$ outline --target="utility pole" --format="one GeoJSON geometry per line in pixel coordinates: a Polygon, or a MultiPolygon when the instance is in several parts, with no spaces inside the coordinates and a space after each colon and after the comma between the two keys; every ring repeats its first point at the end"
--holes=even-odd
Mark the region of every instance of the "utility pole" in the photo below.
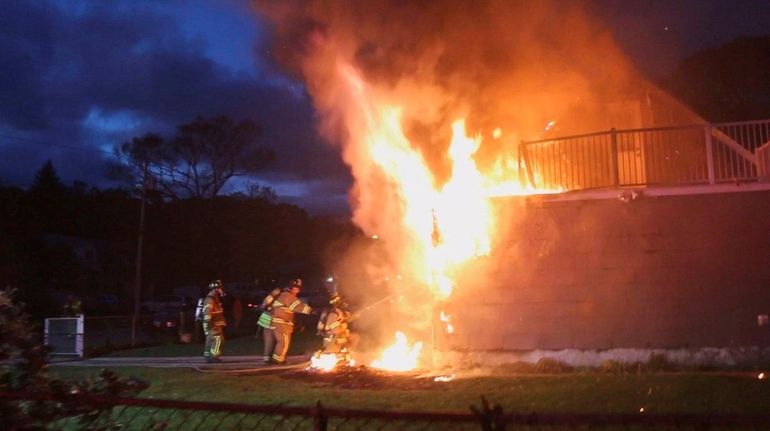
{"type": "Polygon", "coordinates": [[[143,239],[145,227],[146,197],[147,199],[148,172],[147,161],[142,165],[142,187],[140,209],[139,229],[137,245],[136,267],[135,280],[134,305],[134,311],[132,320],[131,339],[131,345],[136,346],[136,331],[140,313],[141,303],[142,271],[143,249],[143,239]]]}

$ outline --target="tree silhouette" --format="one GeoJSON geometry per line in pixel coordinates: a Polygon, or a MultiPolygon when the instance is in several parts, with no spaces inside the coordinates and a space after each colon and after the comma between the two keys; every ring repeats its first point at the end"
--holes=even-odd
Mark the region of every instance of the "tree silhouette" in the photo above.
{"type": "Polygon", "coordinates": [[[189,123],[179,126],[177,135],[174,139],[166,140],[155,134],[149,134],[126,143],[120,148],[118,155],[134,177],[151,181],[151,186],[165,197],[177,200],[187,198],[200,198],[209,199],[219,195],[223,188],[232,178],[258,172],[274,159],[274,153],[258,145],[257,140],[261,130],[253,121],[245,120],[237,123],[226,117],[220,116],[208,119],[200,117],[189,123]]]}
{"type": "Polygon", "coordinates": [[[64,192],[66,188],[60,179],[55,169],[51,160],[49,159],[38,171],[35,175],[35,178],[30,189],[31,193],[50,195],[54,196],[59,195],[64,192]]]}
{"type": "Polygon", "coordinates": [[[32,203],[33,215],[42,231],[50,233],[54,232],[63,233],[68,229],[69,218],[67,216],[70,205],[68,191],[58,176],[52,162],[49,159],[38,171],[30,188],[30,198],[32,203]]]}
{"type": "Polygon", "coordinates": [[[762,37],[743,37],[715,49],[705,50],[683,60],[673,74],[661,84],[665,88],[711,122],[751,120],[770,118],[770,36],[762,37]]]}

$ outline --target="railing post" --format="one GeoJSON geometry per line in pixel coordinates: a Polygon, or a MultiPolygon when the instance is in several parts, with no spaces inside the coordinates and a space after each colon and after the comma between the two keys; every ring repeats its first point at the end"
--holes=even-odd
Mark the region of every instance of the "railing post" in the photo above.
{"type": "MultiPolygon", "coordinates": [[[[534,189],[536,187],[532,170],[529,159],[529,155],[527,151],[527,147],[526,142],[522,140],[519,148],[518,157],[519,155],[518,166],[519,171],[521,173],[522,163],[526,170],[526,179],[529,183],[530,187],[534,189]]],[[[521,177],[520,180],[521,183],[521,177]]]]}
{"type": "Polygon", "coordinates": [[[710,123],[704,127],[705,134],[706,150],[706,154],[708,174],[708,178],[709,184],[714,185],[715,183],[714,159],[713,154],[712,127],[710,123]]]}
{"type": "Polygon", "coordinates": [[[617,132],[615,128],[610,129],[611,145],[611,176],[614,186],[618,187],[620,182],[619,179],[618,156],[617,139],[617,132]]]}

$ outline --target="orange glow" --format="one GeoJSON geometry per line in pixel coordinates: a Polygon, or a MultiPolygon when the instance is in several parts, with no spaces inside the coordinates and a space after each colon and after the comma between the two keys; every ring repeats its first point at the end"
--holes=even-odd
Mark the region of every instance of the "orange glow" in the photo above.
{"type": "Polygon", "coordinates": [[[371,363],[371,367],[392,371],[408,371],[417,368],[419,355],[423,345],[422,341],[410,345],[405,334],[397,330],[395,336],[396,340],[394,344],[384,350],[381,354],[380,358],[371,363]]]}
{"type": "MultiPolygon", "coordinates": [[[[363,80],[357,69],[345,63],[339,63],[337,69],[339,80],[344,86],[347,100],[346,123],[352,144],[346,148],[345,157],[359,180],[358,186],[364,192],[359,195],[359,205],[354,208],[354,221],[367,231],[372,238],[383,238],[398,266],[394,270],[430,290],[434,301],[448,300],[455,286],[455,275],[467,262],[490,253],[497,223],[492,209],[491,198],[504,195],[523,195],[541,192],[522,185],[517,154],[500,154],[492,167],[482,172],[474,157],[484,142],[480,134],[469,136],[464,118],[458,118],[451,123],[451,139],[447,150],[448,174],[440,183],[423,155],[409,139],[403,129],[403,110],[408,107],[395,104],[363,80]]],[[[389,369],[409,369],[416,365],[402,366],[401,362],[410,360],[406,353],[410,351],[403,333],[398,332],[396,345],[383,352],[383,358],[372,366],[389,369]]],[[[448,316],[444,315],[447,333],[455,332],[448,316]]],[[[494,129],[492,139],[502,138],[502,129],[494,129]]],[[[422,312],[413,308],[404,312],[414,314],[422,312]]]]}
{"type": "Polygon", "coordinates": [[[311,356],[311,363],[309,368],[316,369],[322,371],[332,371],[336,366],[339,360],[336,354],[330,353],[325,354],[315,355],[311,356]]]}
{"type": "Polygon", "coordinates": [[[455,333],[454,332],[454,328],[452,324],[451,323],[451,317],[442,310],[441,312],[440,310],[440,321],[444,322],[446,324],[445,328],[445,332],[449,334],[455,333]]]}

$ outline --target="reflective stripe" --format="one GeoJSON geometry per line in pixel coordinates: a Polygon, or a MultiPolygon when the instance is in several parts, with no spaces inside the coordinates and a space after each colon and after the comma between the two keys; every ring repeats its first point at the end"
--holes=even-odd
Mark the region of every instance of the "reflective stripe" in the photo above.
{"type": "Polygon", "coordinates": [[[276,360],[276,361],[283,362],[285,359],[285,357],[289,347],[289,339],[287,334],[282,334],[283,342],[283,349],[281,352],[277,352],[272,355],[272,358],[276,360]]]}
{"type": "Polygon", "coordinates": [[[259,317],[257,324],[262,327],[272,329],[272,324],[271,326],[272,318],[269,313],[265,312],[262,312],[259,317]]]}
{"type": "Polygon", "coordinates": [[[282,319],[277,317],[273,317],[272,319],[272,323],[283,324],[292,325],[293,327],[293,322],[282,319]]]}
{"type": "Polygon", "coordinates": [[[328,329],[333,329],[339,326],[341,322],[337,321],[327,326],[328,329]]]}

